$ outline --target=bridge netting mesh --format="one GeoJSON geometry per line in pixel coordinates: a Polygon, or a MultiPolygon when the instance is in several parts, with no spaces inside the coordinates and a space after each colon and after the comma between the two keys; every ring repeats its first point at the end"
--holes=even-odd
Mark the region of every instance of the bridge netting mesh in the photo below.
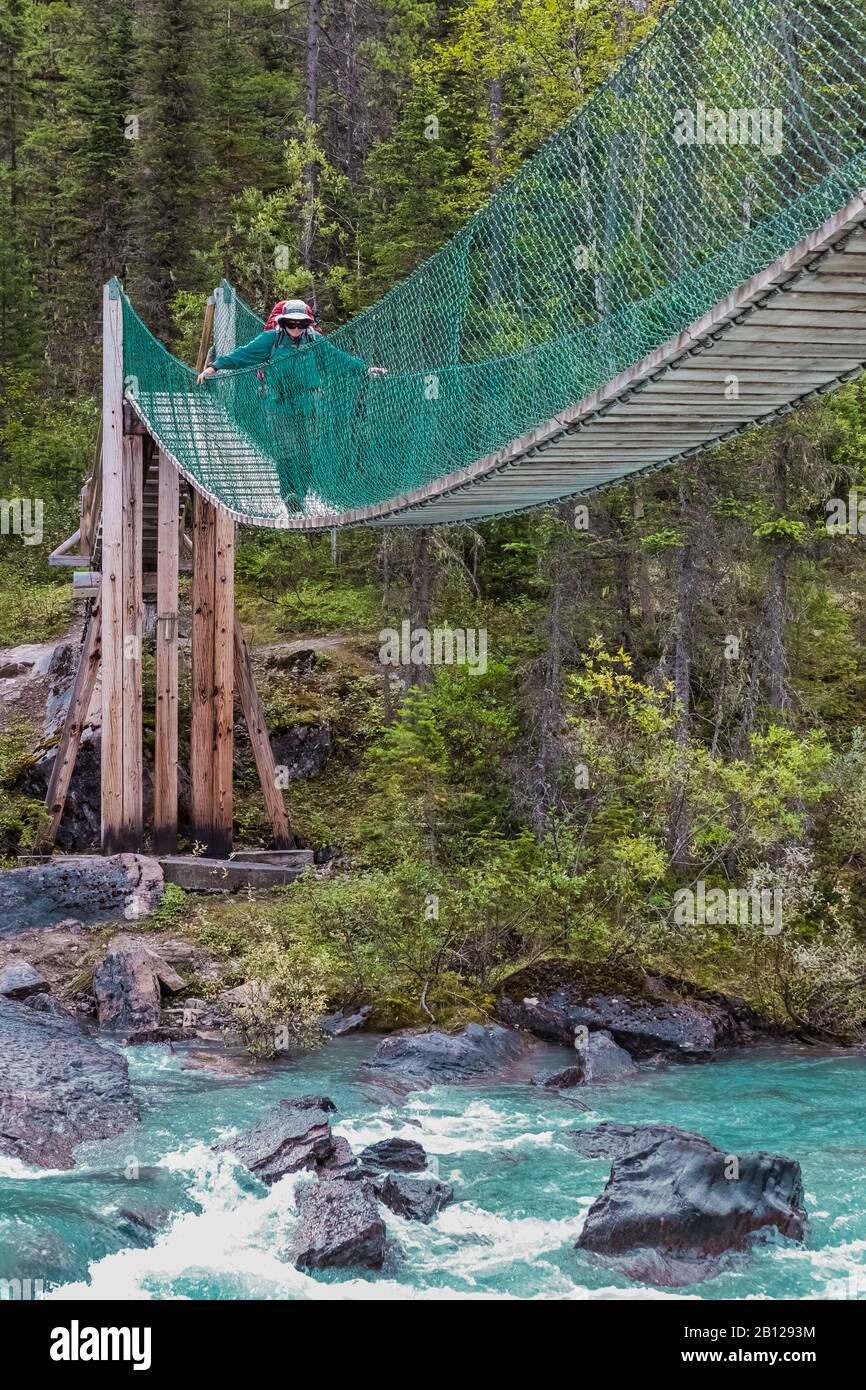
{"type": "MultiPolygon", "coordinates": [[[[857,0],[679,0],[642,45],[442,249],[374,304],[331,334],[258,365],[221,371],[204,385],[153,337],[124,296],[124,365],[128,393],[160,442],[201,489],[255,525],[289,525],[298,514],[330,524],[434,482],[518,439],[662,345],[775,260],[866,188],[866,3],[857,0]],[[369,378],[362,364],[388,367],[387,376],[369,378]]],[[[263,323],[224,283],[217,297],[216,344],[219,352],[255,339],[263,323]]]]}

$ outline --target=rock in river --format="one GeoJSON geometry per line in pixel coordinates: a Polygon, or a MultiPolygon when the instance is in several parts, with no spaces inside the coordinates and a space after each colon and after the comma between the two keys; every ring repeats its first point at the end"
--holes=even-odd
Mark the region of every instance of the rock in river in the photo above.
{"type": "Polygon", "coordinates": [[[112,942],[106,955],[94,972],[93,987],[97,1003],[100,1028],[127,1034],[152,1031],[159,1026],[163,988],[174,993],[184,987],[184,981],[170,966],[140,940],[119,935],[112,942]]]}
{"type": "Polygon", "coordinates": [[[646,1149],[661,1139],[680,1137],[706,1143],[701,1135],[666,1124],[648,1124],[642,1125],[607,1121],[584,1129],[568,1131],[569,1136],[576,1150],[585,1157],[614,1159],[623,1158],[646,1149]]]}
{"type": "Polygon", "coordinates": [[[393,1137],[373,1144],[365,1148],[359,1155],[359,1162],[367,1172],[389,1171],[416,1172],[427,1167],[427,1156],[422,1145],[416,1141],[393,1137]]]}
{"type": "Polygon", "coordinates": [[[698,1004],[683,1000],[663,1001],[598,994],[582,995],[573,990],[559,990],[543,996],[501,997],[498,1007],[499,1017],[509,1026],[523,1028],[548,1041],[573,1044],[577,1029],[604,1030],[634,1058],[639,1059],[662,1055],[679,1060],[708,1060],[720,1047],[730,1045],[738,1039],[735,1021],[721,1006],[702,1002],[698,1004]]]}
{"type": "Polygon", "coordinates": [[[454,1192],[450,1185],[429,1177],[418,1178],[389,1173],[378,1189],[379,1198],[391,1211],[407,1220],[417,1220],[427,1225],[439,1210],[453,1200],[454,1192]]]}
{"type": "Polygon", "coordinates": [[[533,1084],[548,1089],[567,1089],[579,1085],[605,1084],[622,1080],[636,1073],[638,1069],[628,1053],[614,1042],[609,1033],[600,1030],[589,1034],[582,1046],[576,1050],[575,1063],[563,1069],[541,1073],[531,1079],[533,1084]]]}
{"type": "Polygon", "coordinates": [[[0,998],[0,1152],[40,1167],[72,1168],[74,1148],[85,1140],[102,1139],[121,1133],[137,1119],[125,1058],[87,1038],[71,1019],[30,1008],[27,1003],[0,998]]]}
{"type": "Polygon", "coordinates": [[[314,1269],[355,1266],[380,1269],[384,1261],[386,1242],[385,1226],[379,1211],[372,1186],[364,1181],[349,1182],[339,1180],[320,1182],[303,1191],[300,1197],[301,1212],[289,1255],[296,1267],[314,1269]]]}
{"type": "Polygon", "coordinates": [[[426,1086],[470,1079],[501,1068],[514,1061],[524,1050],[526,1043],[516,1032],[498,1025],[469,1024],[461,1033],[452,1035],[437,1031],[397,1033],[383,1040],[376,1049],[370,1064],[371,1068],[417,1086],[426,1086]]]}
{"type": "Polygon", "coordinates": [[[334,1155],[334,1142],[328,1117],[336,1108],[326,1096],[304,1096],[296,1099],[280,1101],[270,1109],[253,1129],[223,1143],[218,1148],[235,1153],[246,1167],[265,1183],[272,1184],[287,1174],[305,1169],[316,1169],[327,1164],[334,1155]]]}
{"type": "MultiPolygon", "coordinates": [[[[591,1207],[576,1247],[608,1258],[628,1277],[659,1285],[680,1286],[694,1284],[717,1273],[726,1254],[747,1250],[755,1237],[776,1232],[793,1239],[803,1239],[806,1223],[800,1165],[789,1158],[761,1152],[727,1155],[701,1136],[678,1131],[649,1137],[647,1146],[615,1159],[605,1191],[591,1207]]],[[[635,1137],[622,1136],[629,1147],[635,1137]]]]}

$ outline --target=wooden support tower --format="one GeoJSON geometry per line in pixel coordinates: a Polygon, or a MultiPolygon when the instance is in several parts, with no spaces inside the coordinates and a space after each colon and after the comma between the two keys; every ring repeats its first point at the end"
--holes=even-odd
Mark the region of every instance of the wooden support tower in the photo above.
{"type": "MultiPolygon", "coordinates": [[[[49,784],[39,848],[50,849],[56,838],[97,676],[102,671],[102,850],[106,854],[145,849],[142,717],[143,592],[156,597],[155,676],[155,738],[152,851],[173,856],[178,840],[179,571],[192,551],[190,794],[190,837],[216,862],[232,852],[233,786],[233,708],[236,689],[249,734],[277,851],[290,849],[293,843],[248,650],[234,607],[234,519],[192,488],[192,538],[182,532],[180,522],[181,481],[175,461],[159,447],[124,396],[123,305],[118,283],[105,286],[103,309],[103,411],[96,467],[82,494],[80,530],[54,552],[53,563],[73,566],[94,562],[101,536],[102,572],[86,575],[94,593],[69,708],[49,784]]],[[[213,332],[214,300],[211,296],[205,317],[197,367],[203,369],[213,332]]]]}

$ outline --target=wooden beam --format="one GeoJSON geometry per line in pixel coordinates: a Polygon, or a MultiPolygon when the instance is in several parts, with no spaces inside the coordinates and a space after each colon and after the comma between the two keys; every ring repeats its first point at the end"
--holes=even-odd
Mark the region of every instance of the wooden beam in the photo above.
{"type": "Polygon", "coordinates": [[[235,523],[233,518],[221,509],[217,509],[214,521],[214,591],[213,614],[214,684],[212,717],[213,737],[213,816],[212,853],[218,856],[231,854],[233,811],[233,756],[234,656],[233,652],[235,523]]]}
{"type": "Polygon", "coordinates": [[[249,651],[239,620],[234,616],[234,656],[235,678],[242,711],[249,735],[267,812],[271,823],[273,840],[275,849],[290,849],[294,844],[294,839],[289,823],[283,798],[277,783],[276,766],[266,726],[263,708],[255,683],[249,651]]]}
{"type": "Polygon", "coordinates": [[[103,303],[103,407],[102,490],[104,514],[102,548],[102,661],[101,840],[103,853],[112,854],[125,848],[124,839],[122,763],[123,711],[123,521],[122,517],[123,391],[123,328],[122,307],[117,282],[105,285],[103,303]]]}
{"type": "Polygon", "coordinates": [[[142,436],[124,436],[123,445],[123,584],[122,747],[123,819],[125,848],[135,850],[142,848],[143,826],[142,672],[142,496],[144,473],[142,436]]]}
{"type": "Polygon", "coordinates": [[[233,809],[232,777],[234,669],[233,640],[234,602],[234,520],[195,492],[193,502],[192,657],[192,710],[190,760],[191,786],[191,830],[194,839],[217,857],[231,852],[233,809]]]}
{"type": "Polygon", "coordinates": [[[80,652],[79,661],[64,725],[47,789],[45,804],[47,823],[41,828],[36,848],[47,850],[54,844],[62,817],[83,730],[89,709],[101,658],[102,623],[99,596],[92,605],[80,652]]]}
{"type": "MultiPolygon", "coordinates": [[[[192,686],[190,752],[191,803],[191,833],[194,841],[214,855],[228,854],[231,848],[232,818],[233,681],[232,626],[234,595],[234,521],[193,489],[192,504],[192,686]]],[[[213,331],[214,300],[212,295],[207,303],[195,369],[203,370],[213,331]]]]}
{"type": "Polygon", "coordinates": [[[213,831],[213,727],[214,649],[213,638],[215,549],[214,545],[215,507],[198,493],[193,492],[193,543],[191,661],[190,806],[192,840],[210,849],[213,831]]]}
{"type": "Polygon", "coordinates": [[[157,558],[156,691],[153,851],[158,854],[173,853],[177,847],[178,731],[178,659],[179,475],[174,463],[160,450],[157,537],[157,558]]]}

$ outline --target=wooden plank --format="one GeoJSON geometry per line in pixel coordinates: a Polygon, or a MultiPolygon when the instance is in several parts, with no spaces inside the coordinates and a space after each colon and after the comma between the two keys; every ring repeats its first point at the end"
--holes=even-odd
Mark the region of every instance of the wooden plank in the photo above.
{"type": "Polygon", "coordinates": [[[123,441],[122,480],[123,555],[122,559],[123,591],[122,745],[123,819],[125,848],[136,851],[142,847],[143,829],[142,672],[142,528],[141,495],[143,484],[143,440],[141,436],[125,436],[123,441]]]}
{"type": "Polygon", "coordinates": [[[234,648],[233,643],[234,613],[234,552],[235,520],[222,509],[216,509],[214,529],[214,609],[213,632],[214,659],[213,736],[213,830],[211,842],[212,853],[218,857],[231,853],[233,809],[232,767],[233,761],[234,648]]]}
{"type": "Polygon", "coordinates": [[[266,807],[271,825],[274,844],[277,848],[289,849],[294,842],[285,807],[285,803],[277,783],[276,766],[267,730],[262,704],[256,687],[248,648],[240,623],[235,615],[234,624],[234,653],[235,677],[242,710],[248,731],[266,807]]]}
{"type": "Polygon", "coordinates": [[[157,602],[156,646],[156,694],[154,820],[153,840],[155,853],[172,853],[177,847],[178,736],[178,659],[179,475],[172,461],[160,450],[159,459],[156,598],[157,602]]]}
{"type": "Polygon", "coordinates": [[[92,606],[79,656],[79,661],[63,728],[47,789],[45,804],[47,822],[40,830],[37,848],[47,849],[54,844],[62,817],[84,726],[90,706],[101,658],[102,618],[98,596],[92,606]]]}
{"type": "Polygon", "coordinates": [[[104,512],[102,546],[102,656],[101,841],[103,853],[112,854],[124,848],[122,759],[123,574],[122,462],[123,366],[123,332],[122,305],[114,282],[105,286],[103,301],[103,404],[102,491],[104,512]]]}
{"type": "Polygon", "coordinates": [[[234,891],[245,888],[273,888],[294,882],[304,870],[305,865],[287,865],[244,861],[240,858],[222,859],[200,856],[168,856],[160,860],[166,881],[192,891],[234,891]]]}
{"type": "MultiPolygon", "coordinates": [[[[857,356],[859,349],[839,345],[835,339],[826,344],[803,338],[773,346],[771,341],[756,337],[738,341],[731,347],[727,346],[729,339],[725,338],[702,354],[707,361],[714,362],[728,358],[736,362],[764,361],[775,367],[790,364],[790,370],[831,368],[836,361],[844,361],[857,356]]],[[[676,373],[678,365],[671,363],[665,373],[676,373]]]]}
{"type": "Polygon", "coordinates": [[[822,304],[838,295],[866,295],[866,274],[860,279],[850,276],[817,273],[806,274],[797,280],[795,290],[790,297],[804,298],[808,296],[820,296],[822,304]]]}
{"type": "Polygon", "coordinates": [[[752,321],[756,329],[766,327],[774,330],[778,328],[813,329],[834,333],[838,330],[856,333],[866,331],[866,313],[848,312],[839,307],[834,311],[827,309],[822,311],[818,308],[798,307],[785,303],[778,306],[769,305],[753,313],[752,321]]]}
{"type": "MultiPolygon", "coordinates": [[[[806,372],[793,372],[782,364],[776,369],[766,367],[756,368],[742,368],[738,371],[735,363],[731,363],[731,370],[738,375],[741,381],[772,384],[781,384],[795,388],[801,384],[807,390],[811,385],[826,384],[827,380],[832,380],[836,373],[806,372]]],[[[695,365],[681,368],[665,380],[675,382],[718,382],[719,368],[709,369],[696,364],[702,359],[693,359],[695,365]]],[[[789,399],[797,390],[785,391],[789,399]]]]}
{"type": "Polygon", "coordinates": [[[821,260],[819,272],[822,276],[835,275],[840,275],[848,278],[852,276],[866,275],[866,252],[858,249],[831,253],[821,260]]]}
{"type": "Polygon", "coordinates": [[[213,830],[213,731],[214,647],[213,643],[215,540],[215,507],[199,494],[193,492],[193,541],[191,667],[190,797],[191,833],[194,840],[207,848],[210,844],[213,830]]]}

